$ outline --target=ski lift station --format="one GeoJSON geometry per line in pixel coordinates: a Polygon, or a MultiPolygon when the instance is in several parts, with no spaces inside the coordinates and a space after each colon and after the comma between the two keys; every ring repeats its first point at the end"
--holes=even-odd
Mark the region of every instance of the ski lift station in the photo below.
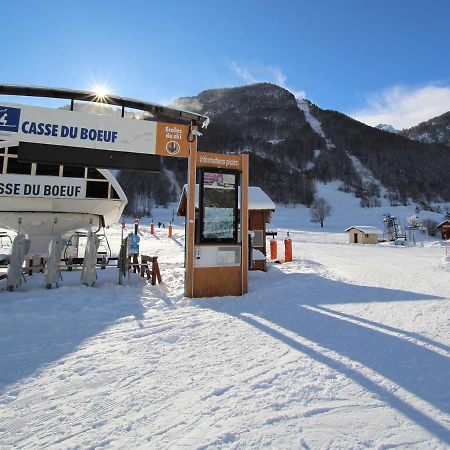
{"type": "MultiPolygon", "coordinates": [[[[84,91],[8,85],[0,85],[0,95],[7,95],[67,99],[71,109],[55,109],[5,102],[0,105],[0,226],[18,232],[12,246],[7,276],[7,289],[12,290],[19,288],[26,270],[23,266],[27,255],[38,255],[47,288],[58,286],[62,261],[68,264],[68,254],[81,263],[81,282],[91,287],[95,283],[102,229],[119,221],[127,201],[126,195],[108,169],[127,169],[159,173],[162,157],[181,157],[189,160],[183,212],[186,217],[185,252],[185,296],[243,295],[248,290],[248,270],[253,254],[265,254],[265,227],[275,206],[262,191],[250,190],[265,204],[251,218],[253,244],[249,248],[248,183],[248,155],[227,155],[197,152],[198,127],[209,125],[207,116],[113,95],[103,96],[84,91]],[[73,111],[75,101],[106,103],[121,108],[121,117],[73,111]],[[85,230],[86,243],[84,257],[67,251],[68,239],[83,236],[79,229],[85,230]],[[149,113],[151,120],[133,120],[125,117],[125,107],[149,113]],[[196,182],[199,187],[194,195],[196,182]]],[[[148,275],[158,269],[156,259],[143,254],[139,263],[138,239],[132,239],[132,235],[122,239],[118,260],[119,283],[131,268],[148,275]],[[149,261],[153,261],[157,268],[149,269],[149,261]]]]}
{"type": "Polygon", "coordinates": [[[31,239],[29,252],[33,254],[45,254],[52,236],[56,234],[64,236],[77,229],[91,229],[96,232],[114,223],[119,222],[124,208],[127,202],[127,198],[119,184],[108,170],[67,165],[24,162],[20,161],[17,156],[18,143],[0,143],[0,227],[27,234],[31,239]]]}

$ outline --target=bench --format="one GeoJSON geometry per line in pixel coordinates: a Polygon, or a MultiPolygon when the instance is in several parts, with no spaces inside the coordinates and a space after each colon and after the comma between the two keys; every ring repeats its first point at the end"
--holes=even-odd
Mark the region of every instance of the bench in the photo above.
{"type": "MultiPolygon", "coordinates": [[[[69,256],[60,260],[65,263],[67,267],[67,271],[72,271],[74,266],[83,266],[84,257],[73,257],[69,256]]],[[[116,261],[119,259],[116,257],[107,257],[106,253],[98,252],[97,256],[96,265],[101,267],[101,269],[105,269],[109,262],[114,260],[116,261]]]]}
{"type": "Polygon", "coordinates": [[[32,273],[38,271],[43,274],[45,266],[46,262],[46,258],[43,256],[26,256],[25,259],[26,263],[26,267],[23,268],[23,272],[28,275],[31,276],[34,274],[32,273]],[[39,260],[38,264],[35,264],[35,260],[39,260]]]}
{"type": "Polygon", "coordinates": [[[160,285],[162,280],[159,269],[158,260],[157,262],[158,257],[154,256],[141,255],[140,274],[143,277],[147,276],[147,280],[151,280],[151,285],[156,285],[157,280],[160,285]]]}

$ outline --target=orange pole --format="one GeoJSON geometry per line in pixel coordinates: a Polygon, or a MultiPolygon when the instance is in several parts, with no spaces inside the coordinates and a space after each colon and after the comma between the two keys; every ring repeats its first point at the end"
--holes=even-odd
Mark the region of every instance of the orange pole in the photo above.
{"type": "Polygon", "coordinates": [[[292,260],[292,241],[291,239],[287,239],[284,241],[285,249],[285,262],[291,262],[292,260]]]}
{"type": "Polygon", "coordinates": [[[154,232],[154,225],[152,222],[150,225],[150,232],[153,236],[154,232]]]}
{"type": "Polygon", "coordinates": [[[273,238],[270,242],[270,249],[271,259],[273,260],[277,259],[277,241],[274,239],[273,238]]]}
{"type": "Polygon", "coordinates": [[[168,237],[171,238],[172,236],[172,225],[169,225],[168,230],[168,237]]]}

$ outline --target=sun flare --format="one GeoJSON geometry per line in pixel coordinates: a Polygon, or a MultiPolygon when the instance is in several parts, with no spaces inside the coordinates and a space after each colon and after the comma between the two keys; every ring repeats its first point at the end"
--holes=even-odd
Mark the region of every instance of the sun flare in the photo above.
{"type": "Polygon", "coordinates": [[[91,90],[95,93],[97,99],[102,100],[106,99],[109,93],[110,95],[110,90],[107,85],[101,84],[97,84],[93,86],[91,90]]]}

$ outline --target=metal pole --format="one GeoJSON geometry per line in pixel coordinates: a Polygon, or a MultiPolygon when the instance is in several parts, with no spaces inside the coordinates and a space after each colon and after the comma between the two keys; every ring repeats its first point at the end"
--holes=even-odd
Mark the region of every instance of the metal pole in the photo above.
{"type": "MultiPolygon", "coordinates": [[[[194,138],[194,142],[189,141],[188,177],[187,207],[186,214],[185,257],[185,296],[191,298],[193,297],[194,289],[194,272],[193,263],[195,239],[195,196],[196,174],[197,144],[196,136],[194,138]]],[[[191,127],[194,125],[191,122],[191,127]]]]}
{"type": "Polygon", "coordinates": [[[121,237],[121,243],[119,257],[118,265],[119,267],[119,285],[123,285],[123,280],[124,260],[124,254],[125,250],[123,234],[124,227],[125,223],[125,219],[123,218],[122,217],[121,237]]]}

